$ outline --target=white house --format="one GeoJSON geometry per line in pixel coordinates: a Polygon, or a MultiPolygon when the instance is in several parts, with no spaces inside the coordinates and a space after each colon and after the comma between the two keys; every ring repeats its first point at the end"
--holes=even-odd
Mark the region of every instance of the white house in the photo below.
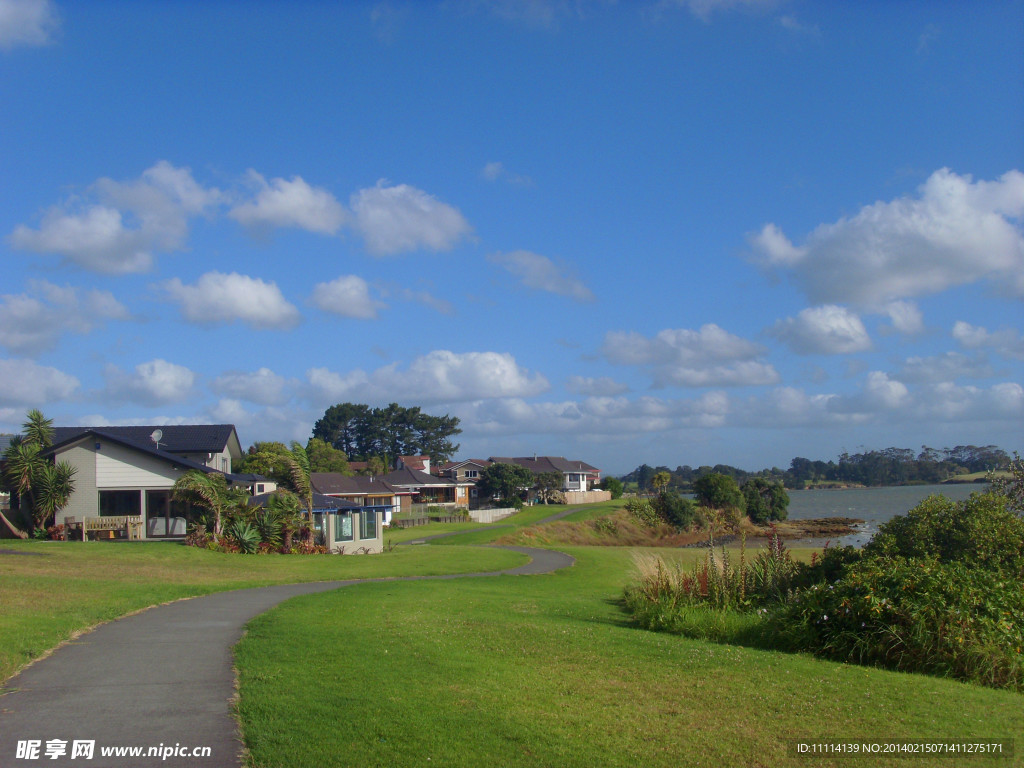
{"type": "Polygon", "coordinates": [[[194,510],[170,497],[175,480],[189,470],[224,473],[232,483],[231,464],[243,456],[235,428],[231,425],[179,425],[174,426],[113,427],[60,427],[55,429],[54,443],[50,451],[57,461],[64,461],[76,468],[75,490],[67,506],[57,513],[55,523],[61,524],[72,518],[79,522],[90,517],[132,516],[142,518],[142,537],[149,539],[178,538],[185,536],[187,526],[196,516],[194,510]]]}

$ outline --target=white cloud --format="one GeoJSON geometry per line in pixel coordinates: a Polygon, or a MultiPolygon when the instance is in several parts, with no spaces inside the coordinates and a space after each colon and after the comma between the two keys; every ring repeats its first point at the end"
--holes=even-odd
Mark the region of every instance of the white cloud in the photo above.
{"type": "Polygon", "coordinates": [[[489,181],[494,181],[501,177],[504,172],[504,168],[502,162],[487,162],[481,172],[482,176],[489,181]]]}
{"type": "Polygon", "coordinates": [[[791,270],[797,282],[814,303],[848,302],[872,308],[883,307],[899,299],[942,292],[952,287],[987,279],[1016,295],[1024,295],[1024,238],[1019,221],[1024,214],[1024,174],[1012,169],[995,182],[973,181],[969,175],[961,176],[945,168],[935,172],[918,190],[918,197],[905,197],[864,207],[856,216],[817,227],[798,248],[772,223],[749,239],[768,266],[791,270]]]}
{"type": "Polygon", "coordinates": [[[868,350],[873,345],[860,318],[845,308],[833,305],[803,309],[796,317],[778,321],[768,332],[784,342],[799,354],[846,354],[868,350]]]}
{"type": "Polygon", "coordinates": [[[373,254],[388,255],[423,249],[438,251],[448,250],[471,233],[470,225],[458,210],[423,191],[407,185],[386,186],[387,181],[381,180],[375,187],[363,189],[351,196],[350,206],[356,218],[355,227],[365,239],[368,248],[373,254]]]}
{"type": "Polygon", "coordinates": [[[922,313],[915,303],[904,301],[894,301],[884,308],[892,323],[892,327],[898,332],[908,335],[916,335],[921,333],[925,330],[922,313]]]}
{"type": "Polygon", "coordinates": [[[0,50],[9,50],[18,46],[41,46],[50,43],[59,26],[60,21],[54,3],[50,0],[0,0],[0,50]]]}
{"type": "Polygon", "coordinates": [[[196,374],[186,367],[171,363],[161,358],[136,365],[132,373],[126,373],[113,366],[108,366],[105,372],[108,393],[116,397],[121,397],[141,404],[153,406],[181,402],[188,398],[191,393],[196,380],[196,374]]]}
{"type": "Polygon", "coordinates": [[[85,335],[108,320],[123,320],[129,317],[128,310],[107,291],[91,290],[84,291],[68,286],[58,286],[45,281],[30,281],[31,293],[0,296],[0,344],[19,354],[35,355],[53,348],[62,332],[69,331],[85,335]]]}
{"type": "Polygon", "coordinates": [[[370,297],[369,287],[365,280],[355,275],[339,276],[330,282],[319,283],[315,286],[311,299],[312,303],[322,310],[342,316],[363,319],[371,319],[376,318],[380,309],[384,309],[387,305],[370,297]]]}
{"type": "Polygon", "coordinates": [[[900,380],[913,383],[931,383],[950,382],[962,378],[985,379],[993,376],[993,369],[983,357],[965,355],[955,352],[948,352],[941,356],[925,357],[916,356],[908,358],[898,375],[900,380]]]}
{"type": "Polygon", "coordinates": [[[486,163],[481,171],[481,177],[490,182],[495,182],[500,180],[512,185],[521,186],[532,186],[533,182],[529,177],[508,171],[502,162],[495,161],[486,163]]]}
{"type": "Polygon", "coordinates": [[[145,171],[138,180],[123,183],[103,177],[92,185],[84,198],[73,198],[44,212],[38,231],[20,224],[9,238],[14,247],[35,252],[57,254],[86,269],[102,273],[117,274],[146,272],[153,267],[154,252],[169,252],[183,248],[187,238],[189,217],[199,215],[223,198],[218,190],[204,188],[195,182],[188,168],[177,168],[162,160],[145,171]]]}
{"type": "Polygon", "coordinates": [[[200,325],[214,325],[240,321],[255,329],[284,329],[294,327],[302,319],[296,307],[287,301],[276,284],[236,273],[225,274],[217,272],[210,272],[201,276],[195,285],[186,285],[176,277],[159,285],[172,300],[179,303],[183,317],[190,322],[200,325]]]}
{"type": "Polygon", "coordinates": [[[495,253],[488,256],[488,261],[498,265],[520,280],[525,287],[571,297],[578,301],[593,301],[595,297],[589,288],[580,280],[571,274],[565,266],[560,266],[547,257],[527,251],[522,250],[506,253],[495,253]]]}
{"type": "Polygon", "coordinates": [[[448,315],[453,315],[456,309],[452,303],[444,299],[439,298],[426,291],[418,291],[403,288],[397,291],[397,296],[406,301],[420,304],[434,310],[441,314],[448,315]]]}
{"type": "Polygon", "coordinates": [[[71,396],[79,386],[78,379],[55,368],[39,365],[33,361],[18,359],[0,359],[0,380],[3,384],[0,388],[0,406],[25,406],[40,407],[45,403],[65,400],[71,396]]]}
{"type": "Polygon", "coordinates": [[[264,227],[294,227],[321,234],[335,235],[346,222],[348,216],[343,206],[325,189],[311,186],[300,177],[296,176],[289,181],[281,178],[274,178],[268,183],[264,177],[251,169],[248,175],[250,183],[258,190],[255,200],[238,205],[231,210],[228,215],[245,226],[257,228],[264,227]]]}
{"type": "Polygon", "coordinates": [[[718,386],[747,386],[773,384],[778,381],[778,374],[772,366],[757,359],[764,354],[764,349],[759,345],[734,335],[714,324],[706,324],[697,331],[686,329],[665,329],[651,339],[632,332],[607,332],[601,352],[609,361],[616,364],[641,366],[651,368],[654,386],[686,386],[695,387],[718,386]]]}
{"type": "Polygon", "coordinates": [[[629,387],[608,377],[593,378],[573,375],[567,380],[566,387],[570,392],[587,396],[606,397],[620,395],[628,391],[629,387]]]}
{"type": "Polygon", "coordinates": [[[1017,330],[1010,328],[1004,328],[990,333],[986,328],[972,325],[962,321],[957,321],[954,326],[952,336],[966,349],[981,349],[990,348],[1004,358],[1020,360],[1024,360],[1024,339],[1017,330]]]}
{"type": "Polygon", "coordinates": [[[487,352],[456,353],[439,349],[415,359],[405,370],[395,364],[389,365],[370,373],[360,370],[340,374],[325,368],[313,368],[306,373],[316,401],[360,400],[373,403],[416,398],[418,402],[454,402],[494,398],[527,397],[539,394],[549,389],[548,381],[539,373],[532,374],[517,364],[514,358],[507,353],[487,352]]]}
{"type": "Polygon", "coordinates": [[[288,380],[265,367],[263,367],[254,372],[230,371],[219,376],[212,382],[211,390],[230,399],[239,399],[264,405],[279,405],[285,403],[290,398],[287,392],[288,380]]]}

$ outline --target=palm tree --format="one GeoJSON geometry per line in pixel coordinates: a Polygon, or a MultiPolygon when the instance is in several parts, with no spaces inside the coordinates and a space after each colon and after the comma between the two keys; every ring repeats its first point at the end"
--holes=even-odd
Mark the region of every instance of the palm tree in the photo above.
{"type": "Polygon", "coordinates": [[[52,444],[54,432],[53,419],[48,419],[37,409],[30,409],[26,415],[26,420],[23,424],[23,441],[35,444],[41,449],[49,448],[52,444]]]}
{"type": "Polygon", "coordinates": [[[234,500],[229,490],[225,476],[217,472],[206,473],[196,470],[189,470],[180,476],[173,485],[172,493],[175,500],[183,500],[194,505],[208,509],[214,516],[214,534],[220,536],[222,532],[224,513],[234,500]]]}
{"type": "MultiPolygon", "coordinates": [[[[13,440],[5,455],[5,480],[29,511],[32,527],[37,530],[44,529],[56,513],[66,505],[74,491],[74,476],[78,470],[66,462],[55,462],[46,453],[46,449],[51,447],[53,438],[53,422],[36,409],[27,412],[27,419],[23,426],[23,435],[13,440]]],[[[0,516],[9,529],[20,537],[27,538],[27,533],[16,526],[6,517],[0,516]]]]}
{"type": "Polygon", "coordinates": [[[304,447],[297,441],[292,441],[290,445],[290,452],[281,455],[281,459],[284,466],[283,484],[290,490],[298,496],[306,510],[308,518],[312,522],[313,502],[313,490],[311,482],[311,473],[308,455],[304,447]]]}

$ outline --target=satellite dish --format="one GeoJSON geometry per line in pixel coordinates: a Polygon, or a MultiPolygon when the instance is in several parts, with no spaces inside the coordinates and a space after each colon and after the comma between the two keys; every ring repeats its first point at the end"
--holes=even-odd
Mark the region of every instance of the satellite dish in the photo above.
{"type": "Polygon", "coordinates": [[[157,429],[152,432],[151,436],[150,436],[154,443],[159,447],[159,441],[163,438],[163,433],[161,429],[157,429]]]}

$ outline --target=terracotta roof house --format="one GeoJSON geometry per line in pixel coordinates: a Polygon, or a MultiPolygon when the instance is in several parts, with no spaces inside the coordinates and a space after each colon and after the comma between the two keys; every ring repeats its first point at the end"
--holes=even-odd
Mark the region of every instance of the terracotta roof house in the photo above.
{"type": "Polygon", "coordinates": [[[577,460],[568,460],[562,457],[534,456],[532,457],[491,457],[490,461],[496,463],[505,463],[514,464],[525,467],[535,474],[540,474],[550,472],[558,472],[563,475],[563,485],[561,490],[565,492],[578,491],[589,491],[600,482],[600,470],[584,462],[577,460]]]}
{"type": "Polygon", "coordinates": [[[397,469],[408,468],[427,473],[431,473],[431,460],[430,456],[399,456],[397,462],[397,469]]]}
{"type": "Polygon", "coordinates": [[[231,483],[249,486],[244,480],[231,475],[232,462],[243,456],[234,425],[189,425],[185,426],[98,427],[57,427],[54,432],[54,445],[47,451],[58,461],[66,461],[76,468],[75,490],[67,506],[56,514],[55,524],[63,524],[71,517],[80,522],[86,518],[129,517],[141,522],[141,537],[149,539],[180,538],[186,534],[187,525],[196,518],[196,510],[171,498],[171,489],[175,481],[188,470],[223,473],[231,483]]]}

